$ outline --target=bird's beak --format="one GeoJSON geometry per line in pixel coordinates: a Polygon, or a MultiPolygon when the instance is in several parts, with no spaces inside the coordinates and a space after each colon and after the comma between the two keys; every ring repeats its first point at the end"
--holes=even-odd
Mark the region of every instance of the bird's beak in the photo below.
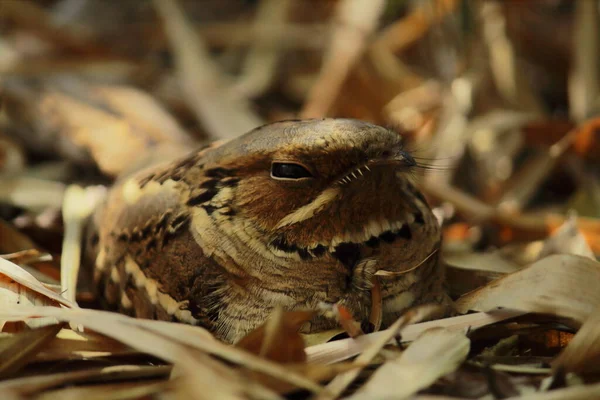
{"type": "Polygon", "coordinates": [[[404,151],[400,151],[393,159],[397,161],[400,164],[406,167],[412,167],[416,165],[416,162],[414,158],[408,153],[404,151]]]}
{"type": "Polygon", "coordinates": [[[384,165],[402,167],[406,167],[406,168],[415,166],[416,162],[414,158],[408,153],[404,151],[397,151],[396,153],[388,157],[379,159],[372,160],[369,164],[372,165],[384,165]]]}

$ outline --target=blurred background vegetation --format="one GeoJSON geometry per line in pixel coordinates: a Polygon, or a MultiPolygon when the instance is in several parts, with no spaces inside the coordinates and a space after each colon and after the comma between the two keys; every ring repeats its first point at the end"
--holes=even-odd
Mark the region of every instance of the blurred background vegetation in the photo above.
{"type": "MultiPolygon", "coordinates": [[[[374,122],[402,131],[422,166],[421,187],[432,200],[453,205],[446,216],[450,221],[458,210],[470,222],[494,221],[517,228],[501,237],[496,223],[488,243],[543,237],[565,219],[514,219],[525,210],[563,214],[570,208],[583,217],[600,217],[600,190],[597,177],[600,148],[597,115],[599,103],[599,46],[598,1],[538,0],[527,1],[473,0],[199,0],[130,0],[119,2],[99,0],[1,0],[0,5],[0,71],[3,106],[0,129],[11,157],[4,156],[5,171],[20,171],[28,163],[66,158],[73,165],[98,167],[103,175],[114,176],[122,171],[139,148],[161,142],[186,143],[235,137],[265,122],[291,118],[350,117],[374,122]]],[[[595,224],[583,222],[595,249],[598,245],[595,224]]],[[[74,177],[59,176],[59,180],[68,181],[74,177]]],[[[81,180],[81,168],[74,175],[81,180]]]]}

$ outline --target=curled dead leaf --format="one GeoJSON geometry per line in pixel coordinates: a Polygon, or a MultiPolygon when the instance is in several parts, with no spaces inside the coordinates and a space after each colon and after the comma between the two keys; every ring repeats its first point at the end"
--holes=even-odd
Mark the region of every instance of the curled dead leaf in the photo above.
{"type": "Polygon", "coordinates": [[[486,286],[463,296],[457,301],[456,305],[459,312],[465,313],[469,310],[487,311],[500,307],[530,312],[541,313],[570,318],[580,324],[584,322],[600,304],[600,293],[597,288],[600,287],[600,263],[581,256],[573,255],[553,255],[538,261],[526,268],[508,275],[492,282],[486,286]]]}

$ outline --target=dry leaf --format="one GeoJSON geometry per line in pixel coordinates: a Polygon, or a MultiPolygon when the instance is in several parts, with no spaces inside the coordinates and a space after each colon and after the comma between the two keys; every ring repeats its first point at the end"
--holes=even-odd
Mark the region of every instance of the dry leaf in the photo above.
{"type": "Polygon", "coordinates": [[[581,385],[568,388],[536,393],[515,397],[510,397],[505,400],[588,400],[600,398],[600,384],[595,384],[591,385],[581,385]]]}
{"type": "Polygon", "coordinates": [[[600,372],[600,307],[586,320],[580,329],[567,346],[553,363],[553,370],[561,370],[565,372],[574,372],[580,374],[596,374],[600,372]]]}
{"type": "Polygon", "coordinates": [[[20,251],[26,251],[37,247],[31,239],[26,235],[17,230],[13,225],[1,219],[0,220],[0,253],[6,254],[7,253],[12,253],[20,251]]]}
{"type": "Polygon", "coordinates": [[[593,252],[590,248],[583,234],[577,225],[576,214],[571,214],[561,227],[560,227],[545,241],[538,257],[541,259],[553,254],[571,254],[580,255],[594,260],[596,259],[593,252]]]}
{"type": "MultiPolygon", "coordinates": [[[[211,338],[207,339],[197,335],[188,335],[191,330],[207,331],[200,328],[174,323],[137,319],[110,312],[82,309],[62,309],[51,307],[14,307],[10,309],[0,309],[0,319],[16,321],[37,317],[53,317],[62,321],[76,323],[119,341],[131,347],[173,363],[180,364],[185,367],[185,372],[194,371],[194,376],[208,368],[207,366],[197,367],[198,362],[192,360],[194,353],[200,351],[215,355],[235,363],[239,363],[252,370],[262,372],[280,380],[314,392],[321,392],[321,387],[307,379],[281,367],[281,365],[264,360],[244,351],[226,345],[211,338]]],[[[213,375],[212,370],[207,376],[213,375]]]]}
{"type": "MultiPolygon", "coordinates": [[[[409,342],[416,339],[421,333],[429,329],[436,328],[444,328],[453,331],[470,331],[525,314],[523,312],[504,310],[495,310],[488,313],[479,313],[425,322],[406,326],[402,331],[401,342],[409,342]]],[[[359,354],[382,337],[389,334],[388,329],[380,332],[364,335],[356,339],[344,339],[308,347],[306,351],[309,363],[313,363],[322,364],[339,362],[359,354]]],[[[394,340],[390,340],[388,344],[394,343],[394,340]]]]}
{"type": "Polygon", "coordinates": [[[62,324],[57,324],[13,335],[0,341],[0,379],[4,379],[9,376],[13,375],[24,366],[61,330],[62,324]]]}
{"type": "MultiPolygon", "coordinates": [[[[69,307],[77,307],[77,305],[69,301],[47,287],[37,280],[34,276],[15,264],[0,257],[0,310],[11,309],[20,305],[50,305],[54,306],[63,305],[69,307]]],[[[37,327],[55,323],[55,319],[50,318],[28,321],[27,324],[31,327],[37,327]]],[[[0,318],[0,326],[4,327],[6,322],[0,318]]]]}
{"type": "Polygon", "coordinates": [[[304,341],[302,335],[298,332],[301,326],[312,318],[315,313],[308,311],[300,311],[284,312],[278,308],[271,316],[267,322],[253,331],[236,343],[236,347],[240,348],[270,360],[281,363],[303,363],[306,359],[306,355],[304,351],[304,341]]]}
{"type": "MultiPolygon", "coordinates": [[[[274,311],[265,324],[259,327],[243,338],[235,346],[277,363],[288,364],[299,364],[298,368],[306,361],[306,355],[304,351],[304,341],[302,335],[298,332],[301,326],[312,318],[316,313],[308,311],[300,311],[284,312],[280,307],[274,311]]],[[[252,379],[279,393],[286,393],[296,389],[296,386],[259,372],[249,371],[247,376],[252,379]]],[[[301,372],[320,372],[321,376],[313,374],[311,379],[320,378],[325,378],[331,375],[331,371],[312,371],[308,366],[301,372]]]]}
{"type": "Polygon", "coordinates": [[[456,304],[458,310],[463,313],[469,310],[486,311],[501,307],[529,312],[543,313],[570,318],[582,324],[600,304],[600,263],[581,256],[569,255],[554,255],[543,259],[522,270],[506,276],[460,298],[456,304]]]}
{"type": "Polygon", "coordinates": [[[321,332],[317,332],[308,334],[302,334],[307,347],[309,347],[326,343],[337,337],[341,335],[345,335],[345,330],[341,328],[333,329],[321,332]]]}
{"type": "Polygon", "coordinates": [[[138,356],[142,353],[111,339],[101,335],[79,332],[68,329],[62,329],[35,357],[34,362],[42,362],[91,359],[101,357],[113,357],[138,356]]]}
{"type": "Polygon", "coordinates": [[[46,390],[63,386],[89,382],[105,383],[115,381],[120,381],[128,379],[142,379],[163,378],[169,375],[171,371],[171,366],[141,366],[123,365],[116,367],[93,368],[83,371],[69,372],[45,375],[40,375],[15,379],[7,380],[0,382],[0,392],[4,393],[9,391],[24,396],[30,396],[46,390]]]}
{"type": "MultiPolygon", "coordinates": [[[[409,310],[385,331],[382,331],[380,336],[374,341],[358,356],[354,362],[357,366],[366,365],[377,355],[386,344],[400,333],[402,329],[408,325],[429,317],[440,311],[438,306],[425,305],[418,306],[409,310]]],[[[317,399],[334,399],[341,395],[351,382],[354,381],[362,369],[362,366],[356,369],[339,375],[331,381],[324,392],[317,396],[317,399]]]]}
{"type": "Polygon", "coordinates": [[[407,398],[420,390],[428,387],[439,378],[455,370],[467,357],[470,347],[470,342],[463,333],[450,331],[442,328],[433,328],[424,332],[403,352],[396,359],[385,362],[370,379],[351,399],[376,398],[384,398],[392,396],[396,399],[407,398]]]}

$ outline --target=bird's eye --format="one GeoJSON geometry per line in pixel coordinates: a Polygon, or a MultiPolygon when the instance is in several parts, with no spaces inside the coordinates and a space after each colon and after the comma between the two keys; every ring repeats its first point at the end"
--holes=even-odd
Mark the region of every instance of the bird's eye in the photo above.
{"type": "Polygon", "coordinates": [[[273,162],[271,168],[271,175],[273,178],[290,179],[294,179],[309,178],[313,175],[303,166],[299,164],[293,163],[287,163],[273,162]]]}

